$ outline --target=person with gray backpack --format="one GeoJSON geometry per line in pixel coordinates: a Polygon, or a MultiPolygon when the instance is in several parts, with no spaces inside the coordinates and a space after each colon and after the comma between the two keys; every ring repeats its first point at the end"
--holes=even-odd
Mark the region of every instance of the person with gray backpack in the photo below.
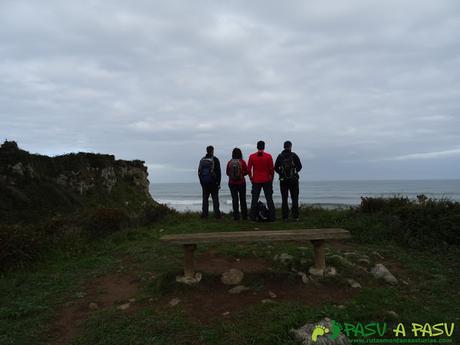
{"type": "Polygon", "coordinates": [[[221,218],[221,213],[219,207],[219,192],[221,181],[221,170],[220,163],[217,157],[214,156],[214,150],[213,146],[208,146],[206,149],[206,155],[199,161],[198,174],[199,179],[202,189],[202,211],[201,218],[207,218],[209,210],[209,195],[212,198],[214,215],[217,218],[221,218]]]}
{"type": "Polygon", "coordinates": [[[246,183],[245,176],[248,175],[248,168],[246,163],[243,158],[241,150],[238,148],[234,148],[232,152],[232,159],[228,161],[227,166],[226,172],[229,177],[229,187],[231,194],[232,200],[233,214],[234,220],[240,220],[240,215],[239,206],[241,209],[241,216],[243,220],[247,220],[248,216],[246,196],[246,183]]]}
{"type": "Polygon", "coordinates": [[[292,150],[292,144],[289,140],[284,143],[284,149],[278,156],[276,160],[274,169],[279,176],[280,184],[280,190],[282,198],[282,219],[286,221],[289,215],[288,198],[288,194],[291,194],[292,208],[292,216],[296,222],[299,220],[299,208],[298,204],[299,196],[299,173],[302,168],[302,165],[298,156],[292,150]]]}

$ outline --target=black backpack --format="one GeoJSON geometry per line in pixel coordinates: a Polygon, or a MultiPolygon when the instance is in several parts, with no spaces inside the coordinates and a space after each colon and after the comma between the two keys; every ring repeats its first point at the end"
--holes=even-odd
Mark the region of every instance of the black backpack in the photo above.
{"type": "Polygon", "coordinates": [[[232,159],[230,163],[230,171],[229,175],[232,180],[238,181],[242,179],[243,177],[243,172],[242,165],[240,159],[232,159]]]}
{"type": "Polygon", "coordinates": [[[263,202],[259,201],[257,205],[257,220],[260,222],[268,222],[270,214],[269,211],[263,202]]]}
{"type": "Polygon", "coordinates": [[[209,184],[214,183],[216,178],[214,170],[214,158],[212,157],[206,158],[208,157],[205,157],[200,160],[199,168],[201,181],[205,184],[209,184]]]}
{"type": "Polygon", "coordinates": [[[290,180],[296,177],[297,172],[296,170],[296,166],[294,160],[294,155],[291,153],[287,154],[282,155],[281,159],[280,170],[280,178],[284,180],[290,180]]]}

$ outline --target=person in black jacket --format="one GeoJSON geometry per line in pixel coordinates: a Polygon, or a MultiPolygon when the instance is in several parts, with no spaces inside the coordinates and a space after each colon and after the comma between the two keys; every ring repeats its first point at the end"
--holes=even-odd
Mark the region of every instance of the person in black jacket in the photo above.
{"type": "Polygon", "coordinates": [[[211,196],[213,203],[213,210],[216,218],[221,218],[221,213],[219,207],[219,198],[218,194],[221,182],[221,170],[220,163],[217,157],[214,156],[214,150],[213,146],[208,146],[206,149],[206,154],[200,161],[198,169],[198,175],[202,189],[202,211],[201,218],[207,218],[209,210],[209,196],[211,196]]]}
{"type": "Polygon", "coordinates": [[[284,143],[284,149],[278,156],[275,163],[275,171],[279,174],[281,197],[282,195],[282,216],[283,220],[287,220],[289,215],[288,199],[288,195],[290,192],[292,204],[292,216],[297,222],[299,219],[299,208],[298,204],[299,194],[299,173],[302,168],[302,165],[298,156],[292,150],[292,144],[289,140],[284,143]]]}

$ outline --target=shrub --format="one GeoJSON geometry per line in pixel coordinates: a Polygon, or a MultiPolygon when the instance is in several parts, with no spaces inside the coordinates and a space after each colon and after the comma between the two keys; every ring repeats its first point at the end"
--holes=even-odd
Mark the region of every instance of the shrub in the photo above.
{"type": "Polygon", "coordinates": [[[41,256],[46,245],[46,237],[41,228],[33,226],[11,225],[0,225],[0,270],[4,270],[13,267],[21,267],[35,260],[41,256]]]}
{"type": "Polygon", "coordinates": [[[448,245],[460,245],[460,203],[443,199],[440,200],[428,198],[423,195],[419,195],[416,200],[411,200],[406,197],[380,198],[362,198],[361,204],[357,209],[358,212],[371,214],[376,217],[382,216],[385,224],[391,230],[388,233],[393,239],[417,248],[432,248],[436,249],[448,245]]]}
{"type": "Polygon", "coordinates": [[[89,216],[86,225],[87,230],[94,236],[103,236],[110,233],[120,230],[122,226],[128,224],[129,218],[125,210],[120,208],[96,208],[89,216]]]}
{"type": "Polygon", "coordinates": [[[163,204],[151,205],[149,204],[144,207],[143,212],[143,220],[145,224],[149,224],[157,222],[169,216],[173,215],[177,215],[178,212],[174,210],[163,204]]]}

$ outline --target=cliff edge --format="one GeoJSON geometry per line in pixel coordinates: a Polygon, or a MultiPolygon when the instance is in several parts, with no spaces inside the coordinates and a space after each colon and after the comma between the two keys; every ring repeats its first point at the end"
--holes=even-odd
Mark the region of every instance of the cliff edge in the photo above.
{"type": "Polygon", "coordinates": [[[29,221],[48,215],[59,213],[68,213],[96,207],[113,207],[122,208],[129,212],[134,212],[147,205],[156,205],[149,193],[149,184],[147,168],[143,161],[137,160],[130,161],[118,160],[112,155],[88,153],[73,153],[52,157],[30,153],[19,148],[15,141],[5,141],[0,147],[0,221],[29,221]]]}

